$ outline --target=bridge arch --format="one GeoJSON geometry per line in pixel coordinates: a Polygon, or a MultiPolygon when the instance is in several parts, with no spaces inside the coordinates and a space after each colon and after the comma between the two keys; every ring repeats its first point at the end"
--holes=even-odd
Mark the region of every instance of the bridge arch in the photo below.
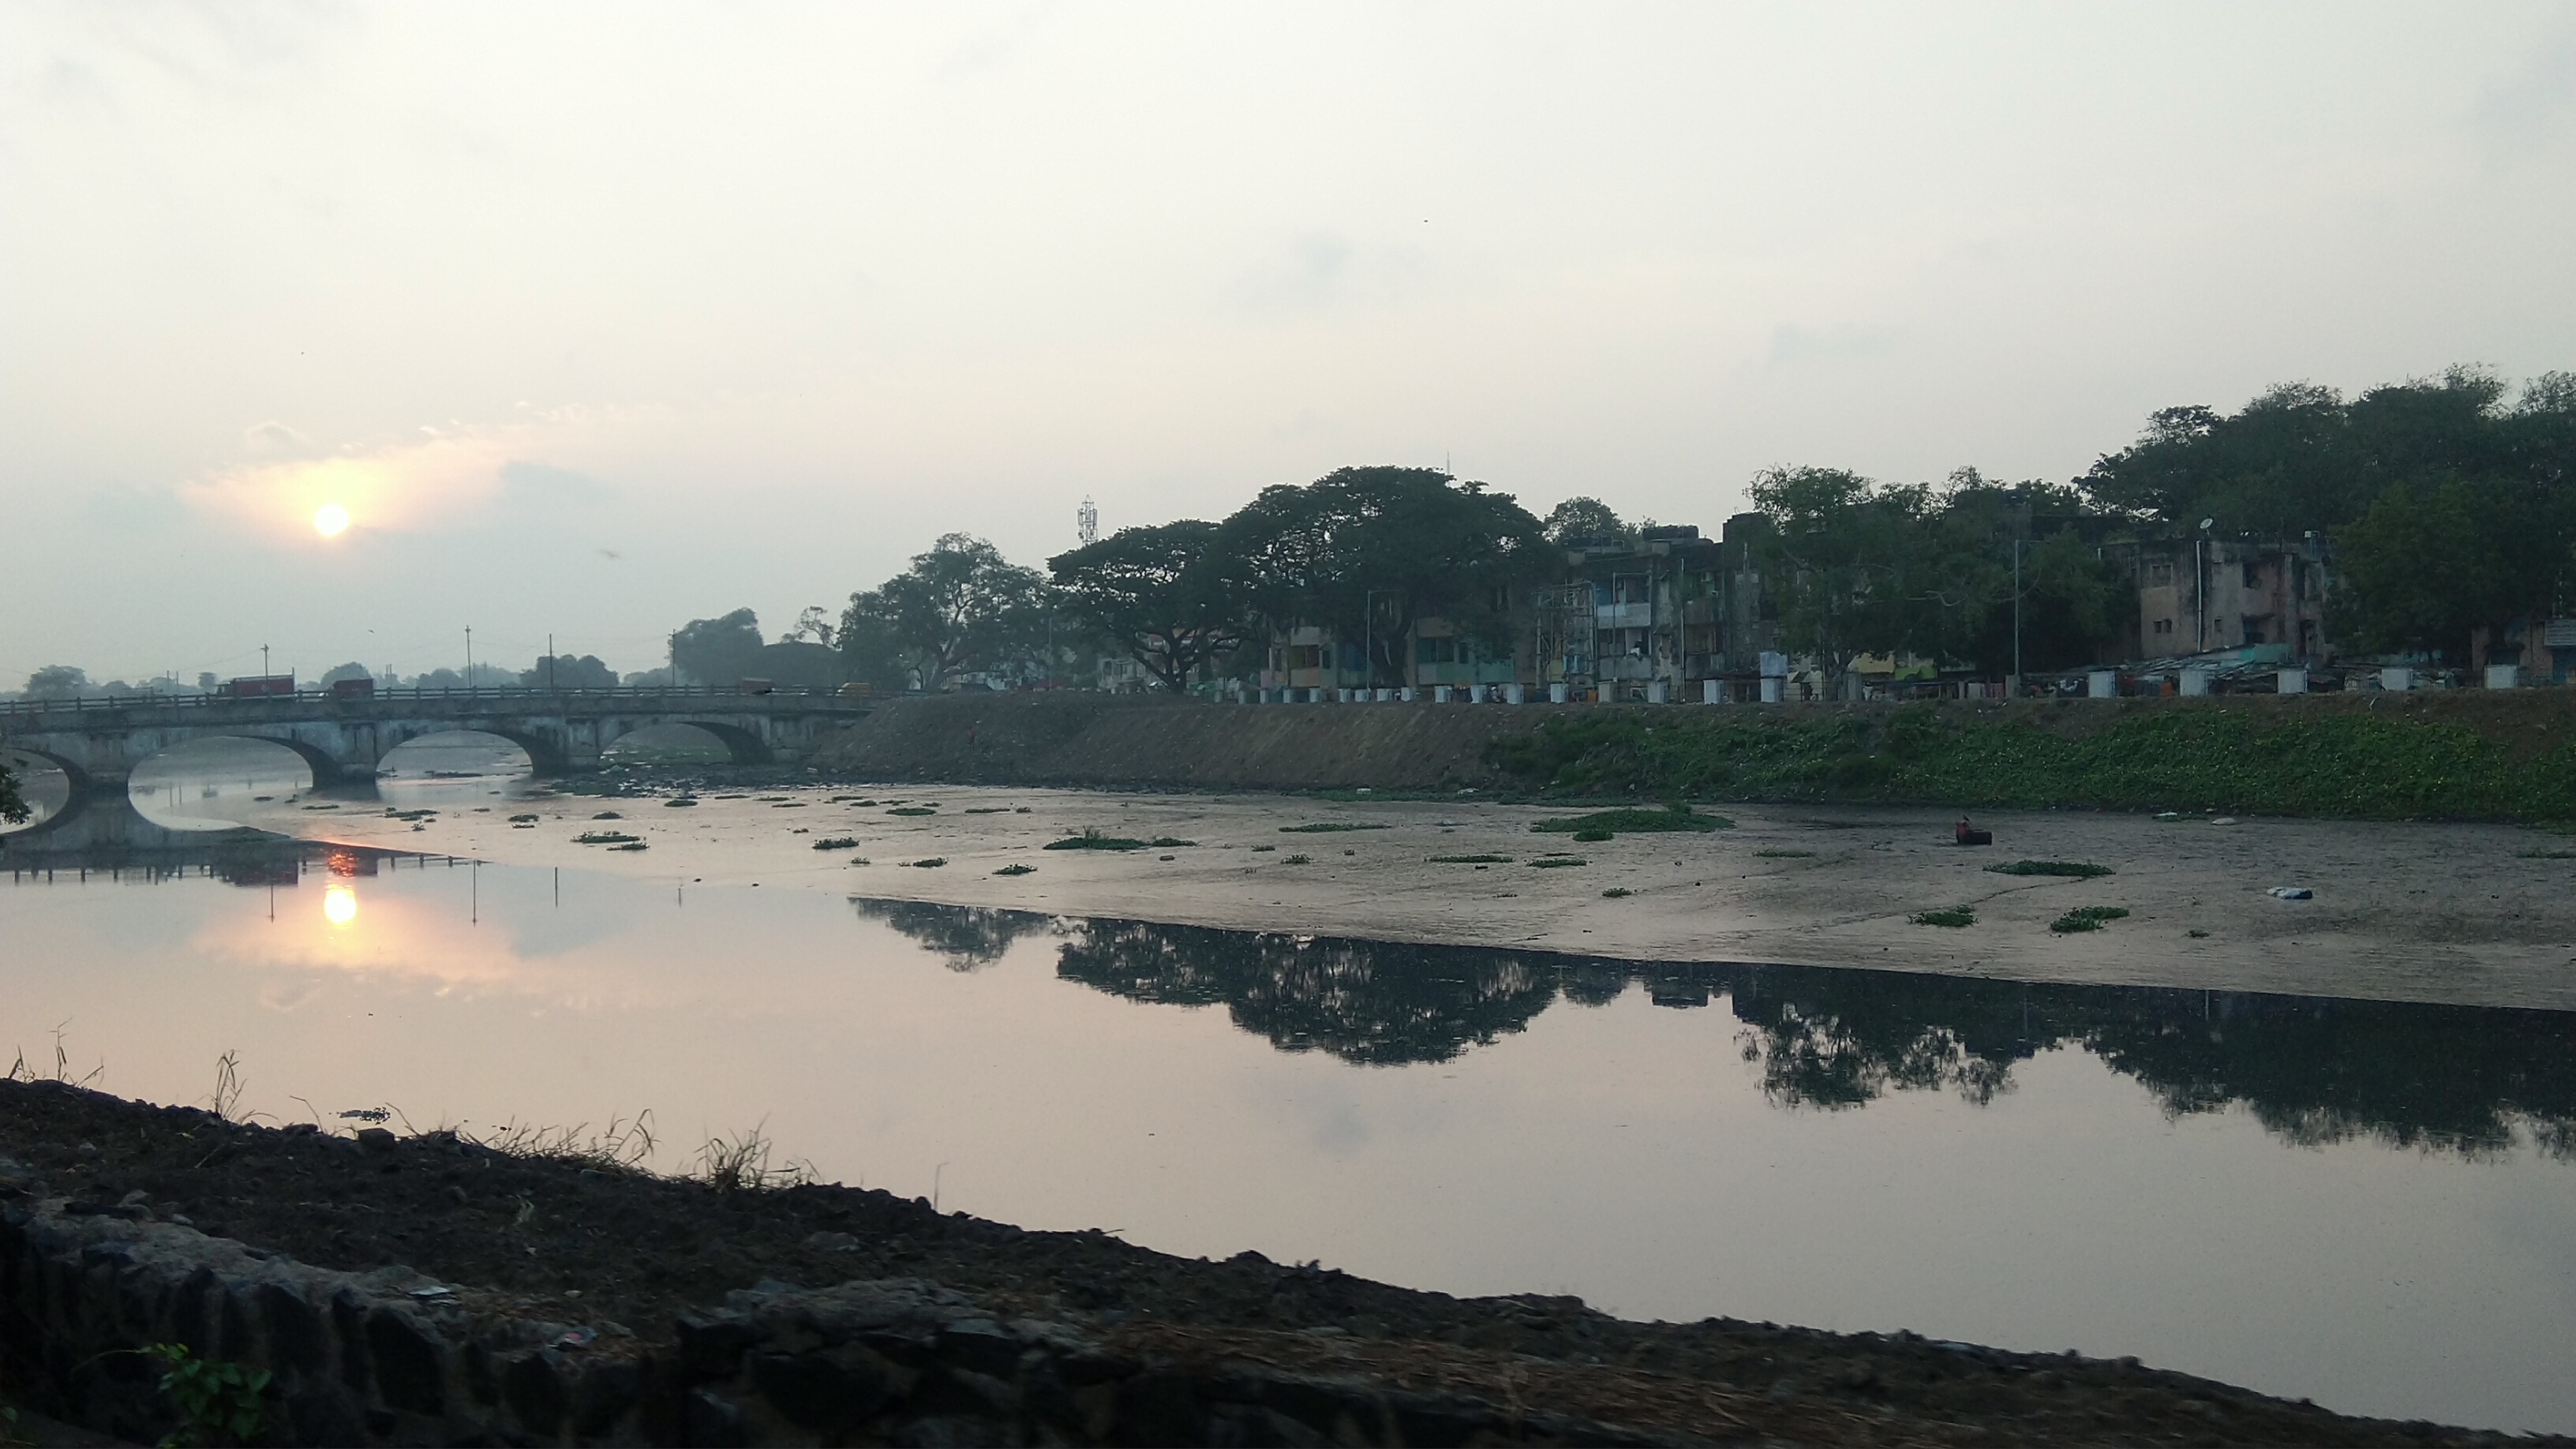
{"type": "Polygon", "coordinates": [[[731,753],[735,764],[754,765],[771,763],[772,753],[767,743],[758,733],[735,724],[699,719],[681,719],[674,721],[706,732],[721,741],[731,753]]]}
{"type": "Polygon", "coordinates": [[[488,736],[512,744],[528,757],[532,771],[538,775],[559,774],[568,768],[567,752],[562,742],[537,731],[473,719],[459,720],[428,720],[381,726],[377,740],[378,748],[368,770],[371,775],[381,770],[383,762],[398,748],[442,735],[459,734],[488,736]]]}
{"type": "Polygon", "coordinates": [[[0,741],[0,749],[9,754],[40,762],[62,772],[68,783],[67,797],[60,807],[52,811],[43,820],[6,831],[6,839],[21,839],[54,831],[82,813],[92,793],[92,779],[77,762],[52,752],[14,741],[0,741]]]}

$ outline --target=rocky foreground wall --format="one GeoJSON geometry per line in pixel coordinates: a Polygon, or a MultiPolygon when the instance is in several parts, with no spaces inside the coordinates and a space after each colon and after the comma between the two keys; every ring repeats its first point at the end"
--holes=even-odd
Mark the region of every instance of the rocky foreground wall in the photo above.
{"type": "Polygon", "coordinates": [[[1655,1443],[1631,1432],[1557,1416],[1516,1414],[1473,1398],[1402,1392],[1361,1380],[1294,1374],[1251,1362],[1141,1362],[1072,1324],[996,1317],[970,1297],[915,1279],[860,1281],[814,1290],[773,1283],[681,1317],[666,1336],[534,1319],[475,1289],[436,1284],[403,1267],[351,1274],[308,1265],[150,1216],[148,1207],[28,1197],[0,1162],[0,1347],[12,1393],[45,1413],[139,1443],[157,1442],[179,1426],[150,1345],[183,1344],[195,1357],[269,1371],[262,1442],[302,1444],[772,1444],[887,1443],[1264,1444],[1655,1443]]]}

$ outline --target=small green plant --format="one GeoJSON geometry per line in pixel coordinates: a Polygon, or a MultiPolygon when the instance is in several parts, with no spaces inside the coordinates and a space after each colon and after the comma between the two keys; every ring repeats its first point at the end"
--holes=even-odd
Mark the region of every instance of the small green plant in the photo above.
{"type": "Polygon", "coordinates": [[[1187,847],[1195,847],[1198,842],[1167,836],[1159,836],[1152,839],[1149,843],[1152,847],[1165,849],[1187,847]]]}
{"type": "Polygon", "coordinates": [[[510,823],[517,824],[538,822],[541,818],[538,814],[530,813],[514,814],[508,817],[510,823]]]}
{"type": "Polygon", "coordinates": [[[646,842],[639,839],[630,839],[623,842],[614,844],[609,847],[612,851],[627,852],[643,851],[649,848],[646,842]]]}
{"type": "Polygon", "coordinates": [[[1606,899],[1616,899],[1625,898],[1635,893],[1629,889],[1622,887],[1612,887],[1601,892],[1602,897],[1606,899]]]}
{"type": "Polygon", "coordinates": [[[818,839],[813,844],[812,848],[818,851],[844,849],[856,846],[859,842],[856,837],[841,836],[818,839]]]}
{"type": "MultiPolygon", "coordinates": [[[[698,798],[685,796],[670,798],[664,802],[665,808],[684,808],[693,807],[699,804],[698,798]]],[[[597,818],[616,818],[612,815],[597,818]]]]}
{"type": "Polygon", "coordinates": [[[2126,917],[2131,913],[2124,908],[2105,906],[2088,906],[2072,909],[2051,922],[2049,928],[2052,932],[2064,934],[2099,930],[2106,922],[2126,917]]]}
{"type": "Polygon", "coordinates": [[[862,856],[854,856],[849,863],[851,866],[867,866],[873,864],[869,857],[862,856]]]}
{"type": "Polygon", "coordinates": [[[1509,863],[1513,857],[1496,854],[1461,854],[1427,857],[1429,863],[1468,864],[1484,864],[1509,863]]]}
{"type": "Polygon", "coordinates": [[[1537,833],[1574,833],[1579,838],[1589,838],[1589,832],[1617,833],[1666,832],[1705,832],[1731,827],[1733,822],[1726,817],[1700,813],[1678,803],[1660,809],[1624,808],[1538,822],[1530,827],[1537,833]]]}
{"type": "Polygon", "coordinates": [[[575,843],[588,844],[621,844],[636,841],[639,837],[615,831],[586,831],[575,837],[575,843]]]}
{"type": "Polygon", "coordinates": [[[1002,813],[1010,813],[1013,807],[969,807],[963,811],[964,814],[971,815],[1002,813]]]}
{"type": "Polygon", "coordinates": [[[169,1399],[180,1423],[161,1443],[166,1446],[247,1444],[259,1435],[267,1419],[266,1393],[273,1377],[266,1369],[250,1369],[233,1362],[199,1359],[183,1344],[155,1343],[140,1351],[163,1366],[159,1388],[169,1399]]]}
{"type": "Polygon", "coordinates": [[[1133,838],[1109,836],[1095,828],[1086,828],[1080,835],[1066,837],[1044,845],[1042,849],[1052,851],[1094,850],[1113,851],[1130,851],[1148,848],[1148,841],[1133,838]]]}
{"type": "Polygon", "coordinates": [[[1974,925],[1976,917],[1972,908],[1963,906],[1954,908],[1929,910],[1914,914],[1910,919],[1915,925],[1953,928],[1964,928],[1974,925]]]}
{"type": "Polygon", "coordinates": [[[1614,832],[1600,829],[1578,830],[1572,834],[1572,839],[1579,843],[1596,843],[1609,841],[1614,838],[1614,832]]]}
{"type": "Polygon", "coordinates": [[[2211,933],[2205,929],[2197,928],[2192,928],[2186,931],[2187,938],[2196,939],[2207,939],[2211,933]]]}
{"type": "Polygon", "coordinates": [[[1312,863],[1312,857],[1301,852],[1283,857],[1282,865],[1307,865],[1312,863]]]}
{"type": "Polygon", "coordinates": [[[2023,859],[1984,867],[1989,872],[2015,876],[2038,877],[2093,878],[2114,873],[2112,868],[2088,862],[2023,859]]]}
{"type": "Polygon", "coordinates": [[[1809,850],[1772,848],[1758,850],[1754,853],[1758,858],[1779,859],[1804,858],[1814,858],[1817,853],[1809,850]]]}
{"type": "Polygon", "coordinates": [[[1281,833],[1317,834],[1369,830],[1381,830],[1390,828],[1387,824],[1372,822],[1349,822],[1333,821],[1278,827],[1281,833]]]}
{"type": "Polygon", "coordinates": [[[903,863],[912,868],[940,868],[946,866],[949,862],[943,857],[931,857],[903,863]]]}
{"type": "Polygon", "coordinates": [[[1254,853],[1270,853],[1278,850],[1275,845],[1264,844],[1250,847],[1250,851],[1254,853]]]}
{"type": "Polygon", "coordinates": [[[774,1169],[770,1164],[774,1146],[764,1133],[765,1122],[730,1137],[712,1137],[700,1151],[701,1176],[721,1193],[772,1190],[804,1185],[818,1180],[812,1164],[797,1159],[774,1169]]]}
{"type": "Polygon", "coordinates": [[[238,1071],[239,1062],[237,1050],[228,1050],[218,1058],[215,1085],[209,1103],[211,1110],[219,1117],[228,1121],[242,1121],[241,1106],[243,1087],[238,1071]]]}
{"type": "Polygon", "coordinates": [[[998,869],[992,873],[997,876],[1012,877],[1034,873],[1035,867],[1022,863],[1015,863],[998,869]]]}
{"type": "Polygon", "coordinates": [[[914,806],[903,806],[887,810],[888,815],[911,817],[930,816],[936,814],[936,807],[914,806]]]}
{"type": "Polygon", "coordinates": [[[2544,860],[2569,860],[2576,859],[2576,850],[2570,850],[2546,848],[2530,848],[2516,852],[2518,858],[2544,860]]]}
{"type": "Polygon", "coordinates": [[[1578,867],[1588,865],[1588,859],[1567,855],[1552,855],[1532,860],[1528,863],[1531,867],[1544,869],[1578,867]]]}

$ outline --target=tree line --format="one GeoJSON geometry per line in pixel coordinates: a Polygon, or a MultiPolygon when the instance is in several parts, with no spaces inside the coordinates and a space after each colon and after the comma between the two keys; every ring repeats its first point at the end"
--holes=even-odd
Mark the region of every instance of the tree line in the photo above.
{"type": "MultiPolygon", "coordinates": [[[[2290,546],[2312,532],[2332,543],[2329,632],[2346,650],[2467,660],[2472,633],[2565,611],[2576,601],[2576,373],[2547,373],[2515,391],[2487,371],[2459,368],[2346,396],[2307,383],[2272,387],[2231,414],[2196,405],[2156,411],[2139,438],[2071,481],[2002,483],[1966,467],[1937,483],[1890,483],[1831,467],[1774,467],[1755,476],[1745,562],[1759,571],[1783,647],[1838,675],[1859,654],[1901,654],[1967,663],[1986,675],[2080,664],[2119,637],[2134,594],[2114,544],[2208,536],[2290,546]]],[[[762,646],[748,610],[729,617],[733,655],[803,645],[802,664],[890,688],[937,688],[970,674],[1012,683],[1048,676],[1077,648],[1122,652],[1173,691],[1304,624],[1363,651],[1372,683],[1401,683],[1411,626],[1435,615],[1491,656],[1508,655],[1528,630],[1527,591],[1565,580],[1564,544],[1634,541],[1641,531],[1595,497],[1570,498],[1540,519],[1509,495],[1434,468],[1346,467],[1306,485],[1276,484],[1225,518],[1134,526],[1028,569],[977,537],[948,534],[882,586],[854,594],[836,619],[814,607],[780,645],[762,646]]]]}

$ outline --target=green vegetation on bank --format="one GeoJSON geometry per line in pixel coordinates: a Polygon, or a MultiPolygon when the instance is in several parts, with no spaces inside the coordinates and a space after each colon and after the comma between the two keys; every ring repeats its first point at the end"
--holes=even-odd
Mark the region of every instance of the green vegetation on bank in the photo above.
{"type": "Polygon", "coordinates": [[[1608,839],[1616,833],[1677,832],[1703,832],[1732,827],[1733,822],[1725,817],[1699,813],[1676,802],[1662,809],[1629,808],[1606,810],[1582,816],[1536,822],[1530,827],[1534,832],[1575,834],[1576,838],[1608,839]]]}
{"type": "Polygon", "coordinates": [[[1928,706],[1752,719],[1733,713],[1604,711],[1595,717],[1551,720],[1527,735],[1490,744],[1487,763],[1525,787],[1560,795],[1925,804],[2027,808],[2210,809],[2343,818],[2465,817],[2528,820],[2576,820],[2576,718],[2535,719],[2525,749],[2499,739],[2503,724],[2483,730],[2450,720],[2357,710],[2297,712],[2215,704],[2127,710],[2108,718],[2047,709],[1969,710],[1928,706]]]}

